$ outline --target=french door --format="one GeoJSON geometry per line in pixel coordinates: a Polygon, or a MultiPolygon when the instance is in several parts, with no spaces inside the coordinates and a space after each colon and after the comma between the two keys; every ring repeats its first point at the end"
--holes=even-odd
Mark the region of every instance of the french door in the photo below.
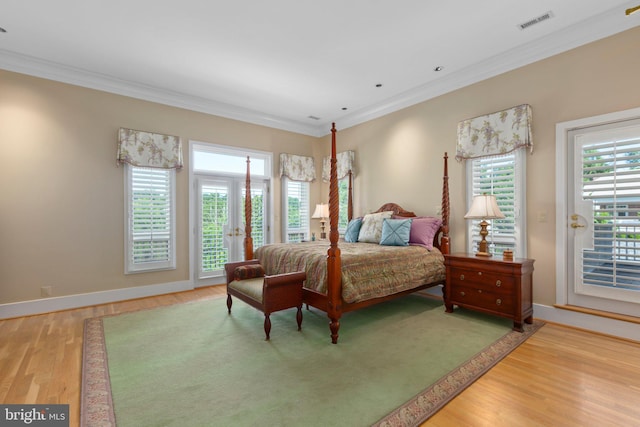
{"type": "Polygon", "coordinates": [[[636,120],[571,130],[568,136],[567,165],[569,173],[567,199],[567,245],[568,283],[567,302],[572,305],[628,315],[637,316],[640,311],[640,122],[636,120]]]}
{"type": "MultiPolygon", "coordinates": [[[[246,189],[244,178],[220,177],[199,177],[197,181],[197,238],[198,280],[224,276],[224,263],[244,260],[245,216],[244,210],[246,189]]],[[[252,236],[255,249],[264,244],[267,227],[265,222],[267,205],[265,196],[267,185],[265,181],[251,182],[252,218],[252,236]]]]}

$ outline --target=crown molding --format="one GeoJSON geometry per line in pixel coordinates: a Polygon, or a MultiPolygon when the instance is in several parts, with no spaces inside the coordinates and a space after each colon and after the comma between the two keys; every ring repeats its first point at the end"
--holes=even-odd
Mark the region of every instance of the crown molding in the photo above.
{"type": "Polygon", "coordinates": [[[312,136],[320,136],[319,127],[288,120],[262,112],[252,110],[204,98],[184,94],[149,85],[142,84],[115,78],[110,76],[81,69],[29,56],[6,50],[0,49],[0,68],[10,71],[83,87],[190,110],[214,115],[231,119],[312,136]]]}
{"type": "Polygon", "coordinates": [[[640,25],[640,19],[630,19],[622,13],[620,8],[614,8],[605,13],[533,41],[516,49],[512,49],[445,76],[422,86],[417,87],[381,102],[345,116],[340,119],[340,128],[345,129],[386,115],[450,92],[549,57],[627,30],[640,25]]]}
{"type": "Polygon", "coordinates": [[[352,127],[489,78],[640,25],[640,20],[633,16],[626,17],[618,7],[605,13],[536,40],[526,45],[502,53],[423,85],[336,119],[310,124],[290,120],[265,113],[207,99],[171,91],[161,88],[128,81],[101,74],[0,49],[0,68],[15,72],[135,98],[263,126],[321,138],[330,133],[331,122],[338,122],[340,130],[352,127]]]}

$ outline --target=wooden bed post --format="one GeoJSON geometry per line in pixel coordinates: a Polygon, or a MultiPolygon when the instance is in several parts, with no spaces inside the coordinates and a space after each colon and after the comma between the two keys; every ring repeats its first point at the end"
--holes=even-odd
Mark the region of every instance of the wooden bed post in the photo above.
{"type": "Polygon", "coordinates": [[[338,246],[339,233],[338,229],[339,207],[339,197],[337,177],[336,134],[335,122],[333,123],[331,131],[332,135],[331,144],[329,204],[330,230],[330,247],[327,253],[327,295],[328,299],[327,310],[327,314],[330,320],[330,326],[332,343],[337,345],[342,307],[341,274],[341,265],[340,250],[338,246]]]}
{"type": "Polygon", "coordinates": [[[251,190],[250,167],[250,158],[251,157],[247,156],[247,160],[246,181],[245,185],[246,189],[245,200],[245,231],[244,246],[245,260],[250,260],[254,258],[253,249],[252,228],[251,221],[252,213],[251,190]]]}
{"type": "Polygon", "coordinates": [[[352,170],[349,170],[348,175],[348,221],[351,221],[353,218],[353,200],[352,185],[353,175],[352,170]]]}
{"type": "Polygon", "coordinates": [[[443,184],[441,212],[442,220],[442,227],[443,233],[441,239],[441,252],[444,254],[450,254],[449,226],[450,206],[449,197],[448,178],[448,153],[444,152],[444,159],[443,184]]]}

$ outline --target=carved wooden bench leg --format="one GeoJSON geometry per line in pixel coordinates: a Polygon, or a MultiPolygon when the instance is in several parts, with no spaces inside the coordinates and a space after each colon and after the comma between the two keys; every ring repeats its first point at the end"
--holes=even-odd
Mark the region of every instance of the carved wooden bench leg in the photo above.
{"type": "Polygon", "coordinates": [[[231,314],[232,300],[231,295],[229,294],[227,294],[227,302],[226,302],[228,310],[228,313],[231,314]]]}
{"type": "Polygon", "coordinates": [[[269,340],[270,338],[271,323],[269,314],[265,314],[264,328],[265,332],[266,338],[265,340],[269,340]]]}
{"type": "Polygon", "coordinates": [[[298,331],[300,331],[303,317],[302,316],[302,309],[300,305],[298,308],[297,306],[297,313],[296,317],[298,326],[298,331]]]}

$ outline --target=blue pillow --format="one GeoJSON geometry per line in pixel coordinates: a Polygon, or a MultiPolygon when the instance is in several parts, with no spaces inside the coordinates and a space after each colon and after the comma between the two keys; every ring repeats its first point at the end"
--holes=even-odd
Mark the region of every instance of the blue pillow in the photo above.
{"type": "Polygon", "coordinates": [[[362,224],[362,218],[355,218],[349,222],[344,235],[345,242],[351,242],[353,243],[358,242],[358,238],[359,234],[362,224]]]}
{"type": "Polygon", "coordinates": [[[382,227],[382,236],[380,242],[381,245],[394,246],[407,246],[409,243],[412,219],[384,219],[382,227]]]}

